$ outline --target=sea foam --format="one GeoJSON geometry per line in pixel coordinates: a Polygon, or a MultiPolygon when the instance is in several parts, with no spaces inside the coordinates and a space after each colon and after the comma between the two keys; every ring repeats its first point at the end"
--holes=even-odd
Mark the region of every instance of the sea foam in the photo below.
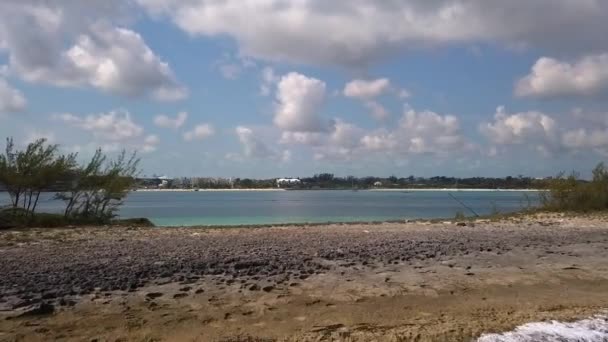
{"type": "Polygon", "coordinates": [[[558,322],[559,321],[529,323],[518,327],[512,331],[501,334],[486,334],[477,339],[477,342],[608,342],[608,315],[599,315],[592,318],[582,320],[570,323],[558,322]]]}

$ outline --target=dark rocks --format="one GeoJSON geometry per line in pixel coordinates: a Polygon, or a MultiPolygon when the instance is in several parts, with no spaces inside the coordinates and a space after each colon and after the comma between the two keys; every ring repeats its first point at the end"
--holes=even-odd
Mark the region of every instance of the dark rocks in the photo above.
{"type": "Polygon", "coordinates": [[[261,289],[265,292],[270,292],[274,290],[276,288],[273,286],[266,286],[261,289]]]}
{"type": "Polygon", "coordinates": [[[58,304],[61,306],[66,306],[71,307],[76,305],[76,301],[72,300],[64,299],[66,298],[61,298],[58,304]]]}
{"type": "Polygon", "coordinates": [[[251,291],[258,291],[260,290],[260,286],[256,284],[254,284],[250,286],[249,289],[251,291]]]}
{"type": "Polygon", "coordinates": [[[50,315],[54,313],[55,311],[55,306],[51,304],[47,303],[42,303],[37,307],[27,311],[21,314],[19,317],[26,317],[37,316],[50,315]]]}
{"type": "Polygon", "coordinates": [[[48,293],[44,293],[41,297],[41,299],[45,300],[52,299],[56,298],[57,296],[58,295],[54,292],[46,292],[48,293]]]}
{"type": "Polygon", "coordinates": [[[29,306],[33,305],[40,302],[40,300],[39,299],[35,299],[31,298],[33,299],[28,299],[22,300],[13,305],[12,308],[13,310],[29,306]]]}
{"type": "Polygon", "coordinates": [[[188,294],[186,293],[178,293],[174,295],[173,298],[176,299],[184,298],[188,296],[188,294]]]}
{"type": "Polygon", "coordinates": [[[146,298],[153,299],[155,299],[163,296],[164,294],[160,292],[151,292],[153,293],[148,293],[146,294],[146,298]]]}
{"type": "Polygon", "coordinates": [[[269,263],[263,260],[251,260],[249,261],[241,261],[234,264],[234,269],[236,270],[240,270],[248,268],[258,267],[265,266],[269,263]]]}

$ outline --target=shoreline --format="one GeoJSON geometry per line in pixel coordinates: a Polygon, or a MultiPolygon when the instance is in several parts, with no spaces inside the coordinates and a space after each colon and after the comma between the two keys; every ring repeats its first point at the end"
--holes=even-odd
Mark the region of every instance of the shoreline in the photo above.
{"type": "Polygon", "coordinates": [[[285,191],[285,189],[271,188],[264,189],[137,189],[130,192],[268,192],[285,191]]]}
{"type": "Polygon", "coordinates": [[[0,336],[10,339],[19,336],[32,340],[67,338],[75,340],[238,340],[238,336],[271,341],[315,341],[322,337],[331,340],[375,341],[380,340],[469,341],[484,334],[508,331],[524,323],[547,320],[571,321],[591,317],[608,307],[608,214],[581,215],[535,214],[510,217],[492,221],[480,219],[461,223],[429,222],[311,225],[222,229],[112,227],[108,228],[36,229],[0,232],[0,272],[5,275],[0,286],[0,318],[13,317],[26,313],[27,317],[0,320],[0,336]],[[53,308],[45,313],[31,313],[42,304],[53,308]]]}

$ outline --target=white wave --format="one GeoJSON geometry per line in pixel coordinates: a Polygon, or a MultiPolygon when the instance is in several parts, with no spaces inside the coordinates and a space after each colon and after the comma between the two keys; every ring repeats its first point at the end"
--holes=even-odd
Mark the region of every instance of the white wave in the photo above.
{"type": "Polygon", "coordinates": [[[592,318],[569,323],[555,321],[549,322],[540,322],[530,323],[517,327],[515,330],[501,334],[486,334],[477,339],[477,342],[608,342],[608,315],[601,315],[592,318]]]}

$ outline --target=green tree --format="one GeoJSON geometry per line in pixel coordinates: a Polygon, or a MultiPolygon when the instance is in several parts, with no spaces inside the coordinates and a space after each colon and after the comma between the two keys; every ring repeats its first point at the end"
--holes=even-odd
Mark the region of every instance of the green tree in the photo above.
{"type": "Polygon", "coordinates": [[[0,155],[0,183],[4,184],[10,196],[12,209],[20,208],[32,216],[36,209],[41,193],[51,189],[69,173],[76,165],[76,154],[62,155],[58,154],[58,145],[48,145],[46,139],[39,139],[27,145],[26,150],[16,150],[12,137],[7,139],[4,155],[0,155]]]}
{"type": "Polygon", "coordinates": [[[135,183],[139,161],[135,152],[128,157],[124,150],[115,160],[110,160],[98,149],[88,163],[77,169],[68,189],[57,194],[56,198],[63,200],[67,204],[64,213],[65,217],[84,221],[107,222],[115,217],[116,212],[135,183]]]}

